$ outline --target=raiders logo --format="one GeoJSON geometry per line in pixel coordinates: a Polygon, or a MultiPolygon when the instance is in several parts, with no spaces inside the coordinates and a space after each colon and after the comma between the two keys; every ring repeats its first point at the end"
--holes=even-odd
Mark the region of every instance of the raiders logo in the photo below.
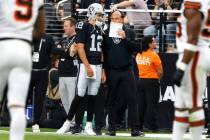
{"type": "Polygon", "coordinates": [[[89,12],[92,16],[94,9],[94,7],[90,7],[89,10],[89,12]]]}
{"type": "Polygon", "coordinates": [[[112,39],[115,44],[119,44],[121,41],[121,39],[119,38],[112,37],[112,39]]]}

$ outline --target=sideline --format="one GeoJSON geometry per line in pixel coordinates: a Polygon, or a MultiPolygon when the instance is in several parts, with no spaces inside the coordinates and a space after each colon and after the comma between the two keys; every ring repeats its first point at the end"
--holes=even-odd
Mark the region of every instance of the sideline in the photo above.
{"type": "MultiPolygon", "coordinates": [[[[102,136],[98,136],[97,137],[108,138],[114,138],[118,137],[116,138],[132,139],[139,139],[139,137],[130,137],[132,136],[128,133],[117,133],[115,137],[108,136],[103,133],[102,136]]],[[[166,139],[170,140],[172,136],[172,134],[156,134],[146,133],[144,137],[142,138],[153,138],[166,139]]],[[[44,132],[36,133],[30,132],[26,132],[26,134],[33,135],[58,135],[54,132],[44,132]]],[[[60,136],[69,136],[69,135],[77,137],[96,137],[96,136],[89,136],[82,134],[75,134],[73,135],[69,133],[63,135],[59,135],[60,136]]],[[[5,130],[0,130],[0,134],[9,134],[9,131],[5,130]]],[[[190,134],[188,133],[184,135],[185,140],[186,139],[190,139],[190,134]]],[[[202,139],[204,140],[207,140],[206,135],[202,135],[202,139]]],[[[208,140],[210,140],[209,138],[208,140]]]]}

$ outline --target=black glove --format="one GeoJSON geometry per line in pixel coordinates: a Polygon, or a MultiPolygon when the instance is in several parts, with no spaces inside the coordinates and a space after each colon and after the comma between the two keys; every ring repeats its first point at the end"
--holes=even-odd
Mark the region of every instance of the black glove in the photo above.
{"type": "Polygon", "coordinates": [[[184,71],[178,68],[173,76],[173,80],[174,84],[178,86],[179,88],[181,86],[181,82],[184,75],[184,71]]]}

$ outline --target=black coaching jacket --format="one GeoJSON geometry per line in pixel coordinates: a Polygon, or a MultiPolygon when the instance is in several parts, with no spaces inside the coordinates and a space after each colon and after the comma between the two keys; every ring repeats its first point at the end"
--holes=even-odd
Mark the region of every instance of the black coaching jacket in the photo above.
{"type": "Polygon", "coordinates": [[[104,57],[104,63],[106,68],[111,69],[126,69],[131,67],[132,65],[132,54],[135,52],[139,52],[141,48],[140,47],[140,43],[138,43],[135,39],[135,33],[133,29],[123,26],[123,30],[125,31],[126,37],[125,39],[121,39],[117,38],[109,37],[109,28],[106,30],[103,38],[102,46],[104,57]]]}

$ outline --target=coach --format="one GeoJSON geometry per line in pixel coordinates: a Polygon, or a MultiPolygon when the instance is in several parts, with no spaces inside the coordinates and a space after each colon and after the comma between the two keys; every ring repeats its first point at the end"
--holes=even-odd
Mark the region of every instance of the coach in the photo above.
{"type": "Polygon", "coordinates": [[[108,134],[112,136],[116,135],[115,125],[116,123],[116,113],[119,109],[120,106],[117,100],[119,96],[123,97],[126,101],[128,108],[129,125],[131,128],[131,136],[138,136],[142,134],[138,130],[138,124],[139,126],[138,119],[136,97],[136,87],[133,70],[132,65],[132,55],[134,51],[139,51],[138,45],[134,43],[135,39],[134,31],[125,27],[123,24],[124,15],[121,11],[115,11],[110,14],[110,22],[111,20],[110,27],[105,32],[104,39],[102,43],[102,46],[104,54],[104,64],[106,72],[108,89],[108,106],[109,126],[109,130],[108,134]],[[111,37],[109,36],[111,26],[116,23],[122,24],[122,28],[117,32],[120,37],[111,37]]]}

